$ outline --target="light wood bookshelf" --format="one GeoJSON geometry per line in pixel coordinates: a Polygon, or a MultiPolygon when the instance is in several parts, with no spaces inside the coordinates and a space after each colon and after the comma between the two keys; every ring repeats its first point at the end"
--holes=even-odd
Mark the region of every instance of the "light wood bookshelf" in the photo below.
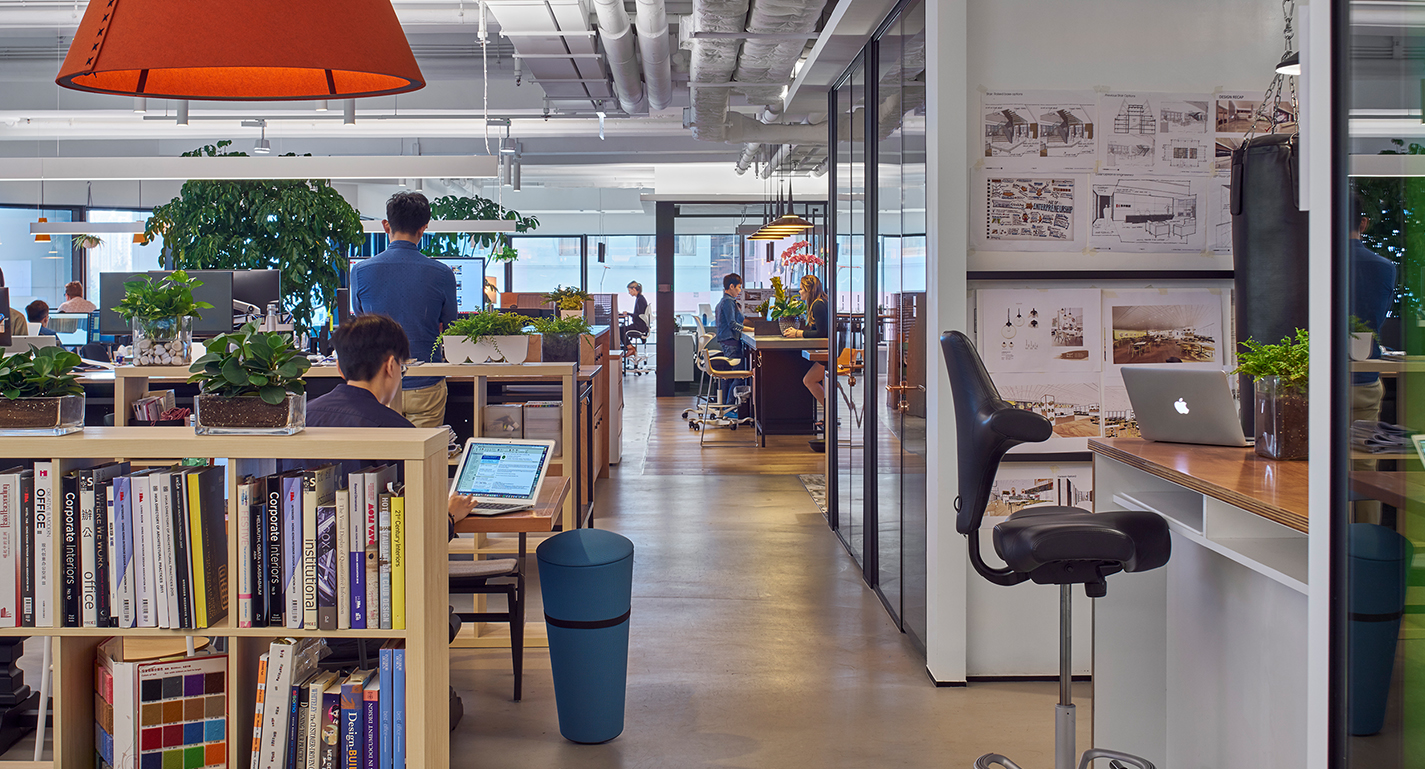
{"type": "MultiPolygon", "coordinates": [[[[450,766],[448,718],[449,686],[446,490],[448,473],[446,432],[434,429],[309,428],[294,436],[199,436],[186,427],[90,427],[79,433],[57,437],[7,437],[0,441],[0,459],[53,462],[53,481],[71,470],[123,457],[129,459],[200,457],[227,460],[228,514],[227,526],[228,617],[208,628],[192,630],[36,627],[0,629],[0,635],[48,637],[53,646],[53,762],[0,762],[0,769],[31,767],[85,768],[94,766],[94,656],[99,643],[111,636],[198,636],[228,640],[228,765],[234,769],[249,767],[258,656],[278,637],[403,638],[406,643],[407,760],[410,767],[450,766]],[[235,566],[239,564],[235,486],[242,475],[274,472],[277,458],[294,459],[397,461],[404,462],[406,508],[407,630],[294,630],[282,628],[237,628],[235,566]]],[[[58,591],[61,584],[60,558],[51,560],[50,584],[58,591]]]]}

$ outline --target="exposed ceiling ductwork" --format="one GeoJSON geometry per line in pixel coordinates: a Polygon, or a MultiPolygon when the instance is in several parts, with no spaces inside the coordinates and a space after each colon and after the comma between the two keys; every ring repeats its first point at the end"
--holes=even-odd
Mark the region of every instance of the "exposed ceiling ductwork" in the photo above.
{"type": "MultiPolygon", "coordinates": [[[[740,88],[750,103],[767,105],[771,114],[779,113],[786,86],[798,61],[806,47],[807,39],[768,39],[750,38],[743,45],[736,72],[736,81],[748,83],[769,83],[765,88],[740,88]]],[[[746,31],[754,35],[781,35],[814,32],[826,0],[753,0],[746,31]]]]}
{"type": "Polygon", "coordinates": [[[671,48],[666,10],[664,0],[637,0],[637,23],[639,43],[646,92],[650,108],[656,110],[666,109],[672,102],[673,94],[671,64],[671,48]]]}
{"type": "Polygon", "coordinates": [[[640,69],[635,49],[635,36],[622,0],[595,0],[595,7],[599,23],[599,31],[620,105],[624,112],[631,114],[641,111],[646,106],[643,85],[639,78],[640,69]]]}
{"type": "Polygon", "coordinates": [[[691,51],[690,78],[691,129],[694,137],[702,140],[722,142],[726,140],[729,99],[729,90],[726,86],[736,71],[738,53],[743,41],[735,39],[709,39],[693,37],[698,33],[744,34],[749,0],[694,0],[694,14],[681,18],[680,37],[685,38],[691,51]]]}

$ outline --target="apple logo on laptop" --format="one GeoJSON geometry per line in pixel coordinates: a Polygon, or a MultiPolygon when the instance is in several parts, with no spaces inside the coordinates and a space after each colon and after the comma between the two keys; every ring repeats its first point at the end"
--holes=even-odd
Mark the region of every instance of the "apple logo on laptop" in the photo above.
{"type": "Polygon", "coordinates": [[[1173,405],[1177,412],[1184,415],[1189,414],[1190,409],[1183,398],[1179,398],[1173,405]]]}

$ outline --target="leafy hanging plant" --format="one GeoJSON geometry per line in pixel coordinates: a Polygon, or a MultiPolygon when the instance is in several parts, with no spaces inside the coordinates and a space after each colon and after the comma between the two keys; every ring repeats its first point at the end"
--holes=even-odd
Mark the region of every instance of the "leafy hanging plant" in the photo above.
{"type": "Polygon", "coordinates": [[[88,234],[75,234],[70,236],[72,249],[77,252],[83,249],[92,248],[96,248],[102,245],[102,240],[98,235],[88,234]]]}
{"type": "Polygon", "coordinates": [[[259,396],[267,404],[278,405],[289,394],[302,394],[305,390],[305,382],[302,377],[310,367],[310,360],[292,346],[290,337],[282,334],[258,332],[256,322],[246,324],[239,331],[214,337],[207,345],[208,352],[191,365],[189,383],[199,383],[201,393],[226,397],[259,396]]]}
{"type": "MultiPolygon", "coordinates": [[[[325,180],[273,180],[237,181],[191,180],[184,183],[179,197],[154,208],[145,232],[146,241],[162,234],[172,267],[195,269],[281,269],[284,308],[308,331],[314,331],[317,308],[333,306],[350,250],[364,239],[358,212],[325,180]]],[[[233,142],[225,140],[182,154],[186,157],[246,157],[246,153],[225,150],[233,142]]]]}
{"type": "Polygon", "coordinates": [[[136,318],[143,320],[153,320],[188,317],[201,318],[200,310],[213,308],[212,304],[202,301],[195,301],[192,292],[193,288],[202,286],[203,282],[180,269],[156,280],[146,275],[124,283],[125,295],[114,311],[130,322],[136,318]]]}
{"type": "MultiPolygon", "coordinates": [[[[430,256],[463,257],[483,256],[494,263],[512,262],[518,259],[518,252],[514,249],[507,233],[484,232],[480,233],[432,233],[426,251],[430,256]]],[[[442,196],[431,202],[432,220],[507,220],[515,222],[515,232],[524,233],[537,228],[539,224],[537,217],[522,215],[484,197],[442,196]]]]}
{"type": "Polygon", "coordinates": [[[82,363],[79,356],[60,347],[32,348],[0,359],[0,393],[7,399],[54,397],[84,394],[74,369],[82,363]]]}

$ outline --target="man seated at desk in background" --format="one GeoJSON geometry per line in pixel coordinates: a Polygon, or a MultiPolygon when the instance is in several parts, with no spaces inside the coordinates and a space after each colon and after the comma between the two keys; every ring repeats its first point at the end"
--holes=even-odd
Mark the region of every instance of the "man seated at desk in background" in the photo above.
{"type": "MultiPolygon", "coordinates": [[[[743,280],[738,273],[729,273],[724,278],[724,294],[715,310],[715,331],[713,341],[718,344],[724,357],[734,361],[740,361],[745,357],[742,340],[744,316],[737,300],[743,289],[743,280]]],[[[745,379],[724,379],[721,390],[721,403],[728,404],[733,402],[732,395],[734,387],[745,384],[745,379]]],[[[734,419],[740,418],[736,410],[727,413],[727,418],[734,419]]]]}
{"type": "Polygon", "coordinates": [[[94,303],[84,298],[83,293],[83,287],[79,281],[70,281],[65,288],[66,300],[59,306],[59,311],[63,313],[90,313],[98,309],[94,303]]]}
{"type": "Polygon", "coordinates": [[[25,308],[29,324],[39,326],[36,335],[43,335],[58,336],[57,332],[47,327],[49,320],[49,307],[42,299],[36,299],[25,308]]]}
{"type": "MultiPolygon", "coordinates": [[[[20,312],[12,306],[9,310],[10,333],[15,336],[25,336],[30,335],[29,326],[25,314],[20,312]]],[[[4,287],[5,284],[3,271],[0,271],[0,287],[4,287]]]]}
{"type": "MultiPolygon", "coordinates": [[[[418,245],[431,219],[429,201],[419,192],[400,192],[387,201],[387,218],[381,223],[391,239],[386,250],[354,267],[352,273],[354,314],[379,313],[395,319],[410,340],[410,348],[401,356],[427,362],[433,361],[433,349],[443,327],[455,319],[458,313],[456,280],[451,268],[422,254],[418,245]]],[[[402,412],[417,427],[436,427],[443,424],[448,393],[444,377],[412,376],[403,380],[402,412]]]]}

